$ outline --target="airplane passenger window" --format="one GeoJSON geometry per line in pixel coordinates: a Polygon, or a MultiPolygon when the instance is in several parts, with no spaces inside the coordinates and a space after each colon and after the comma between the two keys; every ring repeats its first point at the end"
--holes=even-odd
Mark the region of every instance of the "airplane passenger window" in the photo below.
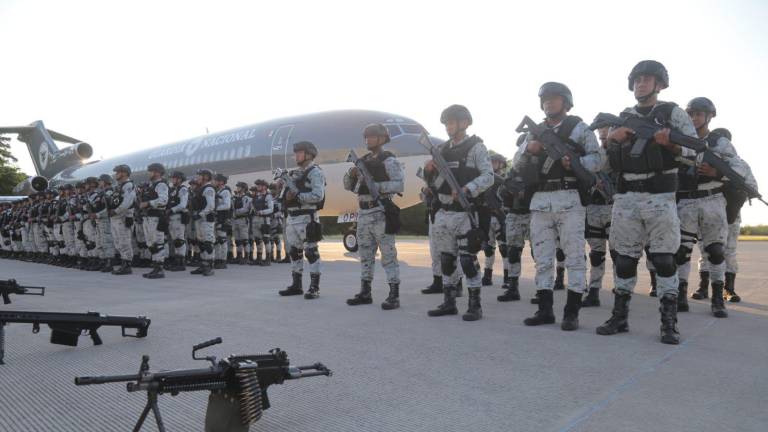
{"type": "Polygon", "coordinates": [[[401,127],[406,134],[421,134],[423,130],[423,126],[416,124],[402,124],[401,127]]]}
{"type": "Polygon", "coordinates": [[[387,130],[388,129],[390,135],[390,139],[398,136],[402,134],[402,130],[401,132],[399,125],[393,125],[389,124],[391,125],[386,125],[387,130]]]}

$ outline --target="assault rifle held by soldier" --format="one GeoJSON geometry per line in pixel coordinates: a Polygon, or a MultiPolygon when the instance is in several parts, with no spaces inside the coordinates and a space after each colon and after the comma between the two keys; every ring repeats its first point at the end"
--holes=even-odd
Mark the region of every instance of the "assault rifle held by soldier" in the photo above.
{"type": "Polygon", "coordinates": [[[140,430],[150,411],[154,414],[158,429],[162,432],[165,428],[160,415],[157,396],[162,394],[169,393],[174,396],[182,392],[203,391],[211,391],[206,414],[205,431],[225,431],[229,432],[247,431],[251,423],[260,419],[264,410],[270,407],[267,390],[270,385],[281,384],[286,380],[290,380],[317,376],[331,376],[332,372],[321,363],[305,366],[291,366],[286,352],[276,348],[265,354],[247,355],[235,355],[219,360],[215,356],[201,357],[196,356],[197,351],[222,342],[220,337],[194,346],[192,350],[192,359],[209,361],[212,365],[205,368],[151,372],[149,368],[149,356],[144,355],[138,373],[131,375],[80,377],[75,378],[75,384],[79,386],[120,382],[127,382],[126,387],[128,392],[146,391],[148,401],[133,431],[140,430]]]}
{"type": "Polygon", "coordinates": [[[31,295],[44,296],[45,291],[45,287],[19,285],[15,279],[9,279],[4,281],[0,281],[0,296],[2,296],[4,304],[11,304],[10,294],[23,295],[31,295]]]}
{"type": "Polygon", "coordinates": [[[632,130],[637,138],[630,152],[630,157],[640,157],[646,144],[653,139],[655,133],[669,127],[670,131],[669,141],[673,143],[693,150],[700,153],[706,150],[707,146],[705,141],[701,139],[688,136],[675,129],[659,123],[650,118],[641,117],[629,114],[624,114],[620,117],[607,113],[599,113],[590,126],[590,129],[595,130],[605,127],[626,127],[632,130]]]}
{"type": "Polygon", "coordinates": [[[79,313],[40,312],[26,311],[0,311],[0,364],[3,364],[4,352],[4,326],[9,323],[24,323],[33,325],[33,333],[39,333],[41,324],[48,325],[51,330],[50,342],[54,344],[72,346],[77,346],[79,336],[87,334],[92,340],[95,345],[102,345],[102,340],[96,330],[103,326],[117,326],[121,327],[123,337],[131,337],[142,338],[147,336],[149,326],[151,321],[145,317],[109,316],[95,312],[79,313]],[[136,329],[135,334],[128,334],[125,329],[136,329]]]}

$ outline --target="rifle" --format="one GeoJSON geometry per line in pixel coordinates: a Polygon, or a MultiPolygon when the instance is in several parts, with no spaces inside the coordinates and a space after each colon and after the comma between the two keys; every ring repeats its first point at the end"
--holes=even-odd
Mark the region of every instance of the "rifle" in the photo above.
{"type": "Polygon", "coordinates": [[[469,216],[471,227],[476,230],[479,226],[478,221],[474,212],[474,207],[465,192],[456,179],[447,162],[443,157],[439,147],[433,144],[425,129],[419,138],[419,142],[425,149],[429,151],[436,166],[439,173],[448,184],[452,191],[457,194],[457,200],[459,204],[469,216]]]}
{"type": "Polygon", "coordinates": [[[600,171],[594,174],[599,183],[595,183],[595,190],[602,195],[606,203],[611,203],[616,192],[616,190],[613,181],[607,173],[600,171]]]}
{"type": "Polygon", "coordinates": [[[708,148],[703,153],[703,157],[702,162],[708,164],[717,170],[720,175],[728,178],[729,182],[727,184],[746,194],[746,199],[756,199],[767,205],[768,203],[764,200],[759,192],[754,188],[747,184],[745,178],[736,172],[730,165],[714,152],[708,148]]]}
{"type": "Polygon", "coordinates": [[[133,430],[139,432],[151,409],[155,417],[158,428],[161,432],[165,430],[159,411],[157,396],[169,392],[173,397],[181,392],[204,391],[211,391],[206,414],[206,424],[209,416],[220,420],[223,415],[230,419],[225,424],[241,424],[240,428],[233,426],[233,430],[246,430],[251,423],[260,419],[264,410],[270,407],[267,391],[270,385],[281,384],[286,380],[290,380],[318,376],[331,376],[332,372],[321,363],[305,366],[291,366],[286,352],[274,347],[268,354],[247,355],[234,355],[218,361],[215,356],[197,357],[196,352],[204,348],[221,343],[221,337],[193,346],[192,355],[193,360],[209,361],[212,365],[206,368],[153,372],[149,371],[149,356],[143,355],[138,374],[129,375],[76,377],[74,381],[77,386],[122,382],[127,382],[126,387],[128,392],[146,391],[148,400],[146,405],[133,430]]]}
{"type": "Polygon", "coordinates": [[[549,158],[557,162],[567,156],[570,160],[570,167],[576,177],[583,188],[590,189],[595,183],[595,176],[589,171],[585,169],[581,163],[579,155],[573,151],[567,143],[556,134],[554,130],[538,125],[529,116],[525,116],[515,130],[519,133],[529,133],[538,141],[542,144],[549,158]]]}
{"type": "MultiPolygon", "coordinates": [[[[651,118],[642,117],[627,113],[622,113],[620,117],[607,113],[599,113],[595,118],[589,127],[593,130],[605,127],[626,127],[632,130],[637,138],[630,151],[630,156],[636,158],[642,155],[645,147],[649,141],[653,140],[655,133],[668,127],[651,118]]],[[[701,139],[688,136],[674,128],[670,128],[670,142],[693,150],[700,153],[707,149],[706,141],[701,139]]]]}
{"type": "Polygon", "coordinates": [[[290,189],[295,195],[299,195],[299,191],[293,180],[291,179],[289,170],[282,168],[276,168],[273,173],[273,181],[281,180],[284,186],[281,191],[279,196],[279,200],[284,201],[285,196],[286,192],[290,189]]]}
{"type": "Polygon", "coordinates": [[[11,304],[10,294],[23,295],[33,295],[44,296],[45,287],[31,286],[25,286],[19,285],[15,279],[9,279],[4,281],[0,280],[0,296],[2,296],[4,304],[11,304]]]}
{"type": "Polygon", "coordinates": [[[102,340],[96,331],[102,326],[121,326],[123,337],[131,337],[142,338],[147,336],[149,326],[151,321],[145,317],[107,316],[97,312],[77,313],[42,312],[22,311],[0,311],[0,364],[3,364],[4,350],[4,326],[8,323],[24,323],[33,325],[33,333],[39,333],[41,324],[47,324],[51,330],[50,342],[54,344],[72,346],[77,346],[78,338],[81,334],[88,334],[95,345],[102,345],[102,340]],[[125,331],[130,328],[136,330],[136,334],[130,334],[125,331]]]}

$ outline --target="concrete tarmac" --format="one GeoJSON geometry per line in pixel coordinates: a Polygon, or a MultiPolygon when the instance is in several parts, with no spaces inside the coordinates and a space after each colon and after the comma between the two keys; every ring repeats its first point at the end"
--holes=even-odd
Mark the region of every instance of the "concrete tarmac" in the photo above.
{"type": "MultiPolygon", "coordinates": [[[[50,345],[47,327],[35,335],[30,324],[11,324],[6,327],[6,365],[0,366],[0,431],[126,431],[132,428],[147,400],[144,393],[128,393],[123,383],[78,387],[72,383],[75,376],[137,373],[142,355],[149,354],[151,370],[205,367],[190,357],[192,345],[221,335],[224,344],[206,349],[207,355],[252,354],[279,347],[287,351],[293,365],[324,362],[335,375],[287,382],[268,389],[272,405],[250,431],[724,431],[767,431],[768,423],[768,242],[743,242],[739,245],[740,271],[736,283],[743,302],[726,304],[731,317],[719,320],[709,313],[709,302],[691,300],[691,312],[678,315],[682,341],[677,347],[659,343],[658,300],[648,297],[648,277],[641,259],[637,292],[631,300],[630,333],[599,337],[594,329],[609,317],[612,304],[610,271],[601,292],[602,307],[582,309],[580,330],[564,333],[559,326],[565,299],[564,291],[554,293],[558,324],[529,328],[522,321],[535,311],[532,261],[526,248],[520,302],[497,303],[501,281],[500,258],[494,277],[495,286],[482,289],[484,320],[464,323],[460,316],[429,318],[425,312],[441,302],[441,295],[420,295],[419,290],[431,282],[428,245],[423,239],[398,241],[402,278],[400,310],[384,311],[378,305],[388,294],[383,269],[377,265],[373,305],[350,307],[344,301],[359,290],[359,265],[355,255],[346,253],[338,240],[321,244],[323,267],[320,298],[313,301],[276,295],[291,280],[288,264],[274,264],[269,268],[231,265],[211,278],[168,272],[166,279],[151,281],[139,276],[149,269],[134,269],[134,275],[119,276],[0,259],[0,279],[16,278],[22,284],[47,286],[45,297],[14,296],[12,305],[0,306],[4,310],[99,312],[114,315],[147,315],[152,321],[147,339],[121,338],[119,328],[101,328],[104,345],[94,347],[88,337],[81,337],[79,347],[50,345]]],[[[160,396],[160,408],[168,431],[202,431],[208,394],[199,392],[160,396]]],[[[157,430],[151,417],[143,430],[157,430]]],[[[694,290],[699,280],[694,271],[690,284],[694,290]]],[[[466,297],[459,299],[461,313],[466,309],[466,297]]]]}

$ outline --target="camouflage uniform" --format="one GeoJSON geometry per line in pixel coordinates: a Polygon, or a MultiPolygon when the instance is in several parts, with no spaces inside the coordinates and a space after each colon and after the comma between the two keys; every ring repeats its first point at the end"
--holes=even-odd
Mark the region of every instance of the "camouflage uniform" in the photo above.
{"type": "Polygon", "coordinates": [[[165,233],[161,226],[162,219],[166,219],[166,207],[169,197],[169,188],[167,183],[163,180],[156,180],[149,187],[150,191],[147,195],[148,201],[148,206],[146,209],[146,214],[143,219],[143,230],[147,245],[148,250],[151,254],[151,258],[154,263],[162,263],[167,256],[167,251],[165,247],[165,233]]]}
{"type": "Polygon", "coordinates": [[[215,259],[219,264],[219,266],[224,266],[228,257],[228,253],[231,249],[231,239],[232,229],[231,222],[232,200],[232,193],[229,187],[225,185],[218,190],[216,194],[216,211],[217,219],[215,227],[216,242],[215,251],[215,259]]]}
{"type": "Polygon", "coordinates": [[[115,247],[124,263],[132,261],[134,256],[132,244],[132,228],[134,224],[134,206],[136,197],[133,180],[128,179],[119,184],[113,196],[113,214],[110,219],[110,224],[111,232],[115,247]]]}
{"type": "MultiPolygon", "coordinates": [[[[596,186],[591,192],[590,204],[586,207],[586,231],[585,235],[590,250],[589,255],[590,269],[588,285],[589,295],[584,306],[599,306],[599,291],[602,287],[602,283],[605,272],[605,264],[610,246],[608,241],[610,234],[613,197],[606,196],[604,192],[596,186]]],[[[608,187],[615,189],[615,181],[610,175],[610,166],[607,162],[605,151],[601,146],[600,151],[605,163],[600,170],[607,175],[602,178],[612,182],[608,187]]]]}
{"type": "Polygon", "coordinates": [[[177,187],[172,187],[169,196],[169,241],[172,243],[173,251],[177,266],[183,265],[184,259],[187,253],[187,243],[186,239],[189,237],[187,231],[189,223],[188,203],[189,201],[189,188],[183,184],[177,187]]]}
{"type": "Polygon", "coordinates": [[[505,223],[507,250],[508,277],[503,286],[506,290],[504,294],[496,298],[500,301],[516,301],[520,299],[519,288],[519,279],[521,275],[521,259],[526,240],[530,240],[530,203],[533,193],[531,187],[526,187],[522,177],[513,169],[508,172],[504,183],[497,192],[498,196],[501,200],[505,217],[505,223]]]}
{"type": "Polygon", "coordinates": [[[210,182],[203,185],[196,191],[196,195],[193,201],[193,207],[195,223],[194,229],[201,257],[205,266],[211,267],[214,256],[214,250],[215,234],[214,232],[216,191],[210,182]]]}
{"type": "Polygon", "coordinates": [[[262,263],[262,252],[264,252],[264,260],[271,261],[273,245],[271,239],[273,213],[275,205],[271,194],[267,190],[264,194],[256,192],[250,203],[252,209],[251,214],[252,214],[250,223],[252,235],[256,245],[256,263],[262,263]]]}
{"type": "Polygon", "coordinates": [[[233,200],[233,219],[232,221],[233,233],[236,249],[236,255],[244,260],[251,257],[251,240],[249,230],[249,217],[251,205],[251,197],[246,193],[237,193],[233,200]]]}

